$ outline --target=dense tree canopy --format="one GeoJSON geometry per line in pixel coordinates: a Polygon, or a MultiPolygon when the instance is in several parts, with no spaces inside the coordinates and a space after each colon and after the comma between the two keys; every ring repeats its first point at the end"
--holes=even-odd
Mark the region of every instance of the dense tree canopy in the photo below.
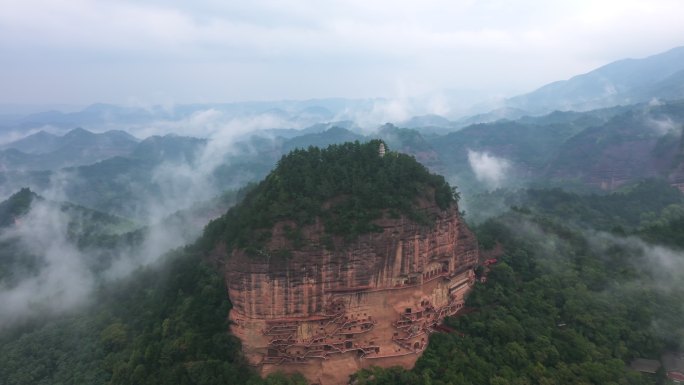
{"type": "Polygon", "coordinates": [[[56,319],[35,322],[0,332],[0,382],[4,385],[52,385],[56,384],[123,385],[147,384],[174,385],[246,384],[253,385],[269,384],[304,385],[303,378],[278,375],[263,380],[243,361],[238,340],[228,333],[227,317],[230,307],[222,276],[216,267],[208,265],[191,248],[171,253],[159,265],[142,270],[110,287],[103,288],[95,294],[93,304],[56,319]]]}
{"type": "Polygon", "coordinates": [[[458,332],[431,336],[429,346],[413,370],[372,368],[357,373],[358,384],[422,384],[441,385],[472,384],[648,384],[664,383],[662,375],[645,375],[628,369],[627,365],[632,359],[640,357],[658,359],[663,352],[682,350],[684,339],[684,309],[681,304],[684,257],[679,253],[656,248],[635,238],[626,238],[595,231],[586,225],[595,217],[602,226],[612,220],[626,225],[642,222],[641,217],[656,208],[663,208],[661,215],[650,219],[655,223],[635,232],[649,239],[679,247],[684,246],[678,233],[684,217],[672,200],[679,201],[681,196],[671,194],[672,190],[653,182],[646,182],[629,191],[592,198],[556,191],[533,190],[527,197],[526,208],[513,211],[481,224],[475,230],[485,249],[499,243],[507,252],[492,268],[486,284],[477,284],[467,301],[469,313],[445,322],[458,332]],[[628,207],[623,204],[646,191],[661,191],[650,203],[628,207]],[[586,221],[567,220],[584,216],[586,221]],[[565,210],[555,210],[566,203],[565,210]],[[607,217],[602,220],[597,211],[607,217]],[[568,199],[557,199],[561,194],[568,199]],[[581,213],[593,213],[586,217],[581,213]]]}
{"type": "Polygon", "coordinates": [[[372,222],[387,211],[394,215],[404,214],[416,220],[425,220],[416,208],[417,199],[423,198],[445,209],[457,199],[457,195],[442,176],[432,174],[411,156],[389,151],[383,158],[378,155],[379,139],[364,143],[357,142],[332,145],[325,149],[311,147],[306,150],[298,149],[282,157],[273,171],[247,195],[241,204],[233,208],[223,217],[208,224],[203,242],[209,247],[222,238],[231,247],[258,247],[268,238],[271,227],[280,220],[294,221],[299,226],[310,224],[318,217],[322,219],[328,233],[353,238],[357,235],[377,230],[372,222]]]}
{"type": "Polygon", "coordinates": [[[16,219],[28,212],[30,205],[33,200],[39,197],[28,188],[22,188],[21,190],[11,196],[0,204],[0,228],[13,224],[16,219]]]}
{"type": "MultiPolygon", "coordinates": [[[[506,252],[489,273],[487,283],[477,283],[467,302],[467,314],[445,321],[457,332],[432,336],[428,348],[412,370],[371,368],[355,374],[356,384],[428,384],[432,385],[491,384],[657,384],[663,377],[639,374],[626,366],[635,357],[657,359],[663,351],[681,351],[684,336],[682,299],[684,295],[681,253],[645,242],[650,241],[678,249],[684,248],[684,211],[679,192],[652,180],[614,194],[583,196],[556,190],[524,191],[511,201],[517,208],[474,227],[483,250],[500,243],[506,252]],[[637,203],[645,196],[650,196],[649,202],[637,203]]],[[[213,384],[286,385],[305,384],[304,378],[275,375],[263,380],[244,362],[238,340],[228,333],[227,315],[230,307],[221,270],[206,261],[205,244],[201,243],[168,254],[159,264],[137,271],[133,276],[97,290],[92,303],[60,317],[38,320],[0,332],[0,384],[74,384],[169,384],[208,385],[213,384]]],[[[250,213],[260,206],[262,194],[286,194],[284,185],[307,188],[307,177],[291,175],[277,183],[265,182],[236,194],[251,202],[232,215],[250,213]]],[[[399,188],[412,200],[426,190],[433,194],[441,184],[431,185],[428,178],[399,188]]],[[[313,167],[318,163],[308,158],[312,152],[302,150],[296,158],[284,157],[284,170],[294,170],[288,162],[304,162],[296,167],[313,167]]],[[[259,220],[275,221],[296,212],[302,202],[259,220]]],[[[225,238],[227,226],[228,216],[208,227],[208,235],[218,227],[225,238]]],[[[337,185],[336,179],[327,182],[350,196],[355,187],[337,185]]],[[[285,206],[300,199],[287,194],[279,202],[285,206]]],[[[371,162],[402,162],[377,157],[375,148],[371,162]]],[[[319,202],[326,202],[327,194],[312,195],[319,202]]],[[[326,209],[314,205],[322,219],[326,209]]],[[[306,223],[311,218],[304,215],[297,223],[306,223]]],[[[455,199],[450,188],[446,202],[455,199]]],[[[363,154],[364,145],[352,144],[363,154]]],[[[409,171],[413,160],[406,157],[409,171]]],[[[403,212],[399,203],[393,209],[403,212]]]]}

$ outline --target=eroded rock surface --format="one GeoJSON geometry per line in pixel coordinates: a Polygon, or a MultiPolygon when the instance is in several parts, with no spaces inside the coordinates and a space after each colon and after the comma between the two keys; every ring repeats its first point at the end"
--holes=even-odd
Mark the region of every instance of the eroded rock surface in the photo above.
{"type": "Polygon", "coordinates": [[[305,246],[295,251],[285,234],[285,228],[293,224],[279,223],[273,230],[273,236],[266,249],[257,251],[233,250],[225,268],[232,308],[229,318],[233,321],[232,332],[241,339],[246,358],[264,374],[278,371],[303,373],[312,383],[327,385],[345,384],[353,372],[372,365],[387,367],[395,365],[411,367],[426,347],[429,335],[444,317],[456,313],[463,305],[464,297],[474,281],[473,268],[479,259],[476,239],[460,217],[455,203],[447,211],[427,203],[421,208],[433,222],[430,226],[422,226],[404,217],[376,221],[383,231],[360,236],[350,243],[328,237],[320,223],[302,228],[305,246]],[[293,250],[287,258],[270,254],[275,250],[293,250]]]}

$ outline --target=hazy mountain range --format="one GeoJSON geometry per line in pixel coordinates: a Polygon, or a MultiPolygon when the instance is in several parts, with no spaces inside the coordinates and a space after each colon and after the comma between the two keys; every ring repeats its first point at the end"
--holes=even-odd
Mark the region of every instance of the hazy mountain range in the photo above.
{"type": "Polygon", "coordinates": [[[508,99],[507,106],[521,109],[530,113],[548,112],[554,110],[586,110],[617,105],[633,104],[658,99],[674,100],[684,98],[684,47],[677,47],[666,52],[641,59],[625,59],[608,64],[585,74],[579,75],[567,80],[551,83],[527,94],[508,99]]]}
{"type": "MultiPolygon", "coordinates": [[[[60,138],[39,133],[15,142],[18,147],[46,137],[51,145],[43,144],[44,152],[2,161],[5,171],[0,174],[1,186],[7,194],[27,185],[39,193],[54,189],[57,182],[66,199],[85,206],[118,215],[138,217],[145,216],[149,206],[149,197],[181,197],[190,189],[200,187],[196,200],[206,199],[227,189],[233,189],[261,178],[271,170],[281,156],[294,149],[375,138],[381,138],[393,149],[413,155],[424,164],[448,177],[466,191],[507,186],[523,186],[530,183],[568,183],[602,189],[613,189],[645,177],[662,177],[677,185],[684,183],[681,123],[684,119],[684,102],[648,103],[582,112],[555,112],[547,115],[471,125],[444,135],[386,124],[369,134],[335,126],[317,125],[301,131],[274,129],[253,134],[225,144],[216,140],[170,135],[149,137],[139,141],[119,132],[94,134],[82,129],[74,130],[60,138]],[[91,164],[92,153],[103,157],[103,141],[113,156],[91,164]],[[53,159],[43,169],[39,169],[37,159],[53,159]],[[70,163],[76,167],[60,167],[70,163]],[[121,140],[110,140],[112,136],[121,140]]],[[[180,209],[192,202],[193,196],[184,199],[175,209],[180,209]]],[[[3,154],[19,153],[11,143],[3,154]]]]}
{"type": "Polygon", "coordinates": [[[0,190],[5,197],[26,186],[39,194],[68,200],[87,207],[126,217],[142,218],[160,210],[166,214],[260,179],[270,171],[281,156],[294,149],[375,138],[384,139],[390,148],[411,154],[432,169],[447,176],[465,191],[541,183],[573,184],[590,188],[613,189],[645,177],[661,177],[680,187],[684,182],[681,130],[684,114],[683,94],[684,46],[643,59],[628,59],[609,64],[589,73],[547,85],[534,92],[509,99],[506,107],[456,120],[433,114],[418,116],[393,124],[363,128],[354,120],[332,121],[342,111],[373,108],[373,100],[326,99],[322,100],[193,105],[146,109],[103,105],[94,105],[75,113],[48,112],[28,115],[16,121],[12,127],[32,127],[29,134],[0,146],[0,190]],[[192,127],[215,126],[213,130],[192,135],[154,135],[135,137],[127,127],[145,127],[166,118],[166,129],[192,133],[192,127]],[[232,120],[212,120],[216,114],[235,114],[254,117],[264,113],[277,118],[263,124],[248,127],[228,136],[232,120]],[[75,126],[61,135],[36,129],[34,124],[62,127],[75,126]],[[114,123],[118,129],[93,132],[86,127],[114,123]],[[568,108],[575,111],[543,112],[568,108]]]}
{"type": "Polygon", "coordinates": [[[0,159],[5,169],[40,170],[52,170],[65,167],[89,164],[112,157],[130,154],[138,143],[137,139],[124,131],[117,130],[100,133],[94,133],[81,128],[76,128],[60,136],[41,131],[0,147],[0,159]]]}
{"type": "MultiPolygon", "coordinates": [[[[49,128],[54,132],[64,132],[80,126],[100,133],[110,130],[123,130],[134,134],[138,131],[148,132],[151,127],[161,126],[160,131],[175,132],[180,129],[184,134],[194,136],[207,136],[205,132],[193,133],[188,131],[197,119],[201,118],[200,124],[207,123],[205,113],[210,110],[212,116],[222,118],[221,123],[232,122],[237,126],[265,129],[287,129],[298,130],[333,121],[348,121],[351,126],[362,126],[368,131],[387,121],[406,128],[419,128],[425,133],[443,134],[472,124],[490,122],[502,119],[515,119],[528,115],[542,115],[555,111],[585,111],[612,106],[680,99],[684,98],[684,47],[677,47],[663,53],[640,59],[625,59],[608,64],[587,73],[551,83],[529,93],[493,102],[474,98],[468,107],[461,98],[453,100],[454,108],[436,113],[429,97],[409,98],[398,100],[381,98],[361,99],[332,98],[291,101],[217,103],[156,106],[119,106],[108,104],[94,104],[76,112],[49,111],[29,114],[15,113],[0,114],[0,133],[11,133],[13,138],[49,128]],[[159,122],[179,122],[170,127],[159,122]]],[[[443,103],[449,104],[449,92],[440,94],[443,103]]],[[[41,142],[48,143],[53,140],[43,134],[41,142]]],[[[8,158],[21,158],[22,154],[10,154],[8,158]]]]}

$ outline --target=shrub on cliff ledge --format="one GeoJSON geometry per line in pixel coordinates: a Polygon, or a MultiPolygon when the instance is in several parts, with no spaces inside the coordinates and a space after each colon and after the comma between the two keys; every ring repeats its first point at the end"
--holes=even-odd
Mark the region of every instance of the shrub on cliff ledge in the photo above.
{"type": "Polygon", "coordinates": [[[378,155],[379,139],[365,143],[353,142],[330,146],[325,149],[310,146],[307,150],[297,149],[282,157],[273,171],[246,196],[244,201],[207,226],[203,240],[208,248],[223,238],[229,247],[260,247],[269,239],[272,226],[280,221],[293,221],[298,227],[289,232],[296,238],[296,233],[301,226],[313,223],[316,217],[322,218],[327,233],[346,236],[350,240],[359,235],[377,230],[372,222],[381,217],[384,210],[418,220],[422,217],[416,208],[417,200],[422,199],[433,202],[444,210],[457,201],[458,195],[441,176],[431,173],[411,156],[389,151],[382,157],[378,155]]]}

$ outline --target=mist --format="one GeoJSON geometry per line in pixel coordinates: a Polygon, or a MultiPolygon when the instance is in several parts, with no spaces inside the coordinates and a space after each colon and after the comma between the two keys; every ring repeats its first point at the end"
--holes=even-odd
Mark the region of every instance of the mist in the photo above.
{"type": "MultiPolygon", "coordinates": [[[[196,110],[181,119],[161,119],[157,121],[124,126],[107,122],[99,129],[123,129],[138,138],[169,134],[205,138],[206,142],[188,156],[163,160],[152,168],[149,180],[135,180],[125,174],[116,177],[116,182],[126,186],[134,200],[126,203],[136,227],[144,239],[138,244],[127,245],[111,250],[94,247],[79,247],[77,237],[73,235],[74,225],[79,219],[60,208],[61,202],[69,202],[75,186],[88,186],[74,169],[64,169],[52,173],[46,186],[30,186],[46,200],[34,200],[29,210],[16,225],[0,230],[0,240],[13,240],[26,253],[35,257],[38,262],[30,273],[18,274],[15,282],[0,282],[0,328],[5,328],[32,318],[54,315],[88,304],[96,287],[124,278],[137,269],[155,263],[166,252],[194,241],[208,221],[223,212],[217,211],[184,220],[169,220],[173,214],[183,211],[192,213],[194,208],[219,196],[227,187],[239,188],[249,181],[235,174],[234,180],[217,180],[216,169],[244,156],[257,155],[261,149],[255,148],[248,138],[255,133],[268,142],[278,139],[266,130],[282,128],[302,129],[309,125],[310,121],[272,112],[249,114],[236,114],[213,108],[196,110]]],[[[405,104],[391,101],[377,101],[367,105],[367,110],[340,110],[333,118],[338,119],[353,117],[373,126],[374,122],[408,118],[405,104]]],[[[5,188],[4,194],[10,196],[18,187],[11,184],[5,188]]],[[[173,114],[173,105],[167,110],[173,114]]]]}
{"type": "Polygon", "coordinates": [[[635,261],[634,267],[645,272],[648,276],[653,278],[654,287],[661,291],[670,292],[676,289],[681,289],[680,284],[684,279],[684,252],[666,247],[666,246],[649,243],[635,236],[624,237],[609,233],[599,232],[586,234],[592,248],[599,254],[604,254],[612,246],[617,245],[639,256],[635,261]]]}
{"type": "MultiPolygon", "coordinates": [[[[34,199],[28,212],[16,220],[16,224],[0,230],[0,242],[13,242],[23,254],[29,255],[37,261],[31,269],[18,269],[10,274],[14,279],[0,282],[0,330],[32,318],[52,316],[88,304],[96,287],[124,278],[137,269],[157,262],[162,255],[170,250],[193,242],[209,220],[224,212],[215,210],[199,213],[195,213],[197,206],[215,198],[225,191],[218,187],[226,183],[216,183],[214,173],[217,166],[224,164],[231,155],[248,149],[235,147],[236,140],[257,129],[275,124],[273,120],[262,117],[252,120],[229,120],[219,111],[208,110],[195,113],[187,119],[179,122],[160,122],[131,130],[139,135],[160,133],[167,130],[207,135],[210,139],[190,157],[163,161],[152,169],[150,182],[156,187],[153,191],[131,180],[123,180],[135,194],[135,202],[129,202],[131,206],[138,207],[134,225],[144,237],[139,243],[121,245],[114,250],[97,246],[79,247],[77,234],[80,230],[87,231],[88,221],[74,213],[63,210],[61,202],[69,201],[69,189],[80,181],[74,170],[63,170],[52,173],[47,187],[33,190],[46,199],[34,199]],[[169,216],[185,210],[183,219],[174,219],[169,216]]],[[[5,191],[8,195],[17,191],[5,191]]]]}
{"type": "Polygon", "coordinates": [[[67,237],[68,219],[60,210],[47,202],[35,201],[29,212],[14,225],[0,233],[0,241],[5,242],[15,240],[26,252],[38,257],[37,271],[30,276],[24,277],[15,285],[8,287],[0,281],[0,329],[31,316],[41,316],[54,314],[86,302],[95,284],[95,278],[88,268],[89,255],[80,251],[67,237]]]}
{"type": "MultiPolygon", "coordinates": [[[[95,245],[79,246],[79,234],[88,231],[93,224],[89,218],[83,218],[79,212],[65,210],[61,203],[48,200],[34,199],[28,212],[16,220],[15,224],[0,231],[0,243],[16,245],[14,250],[23,260],[10,272],[7,280],[0,280],[0,330],[32,318],[44,318],[87,305],[92,298],[93,290],[102,285],[110,284],[127,276],[136,269],[156,263],[166,252],[194,241],[203,227],[192,221],[155,220],[155,216],[137,231],[144,236],[140,242],[118,243],[114,248],[95,245]]],[[[173,208],[159,205],[151,213],[161,216],[173,208]]],[[[164,203],[172,205],[175,201],[168,199],[164,203]]]]}
{"type": "Polygon", "coordinates": [[[506,180],[508,176],[507,173],[511,168],[510,162],[504,158],[492,155],[487,152],[481,152],[475,151],[468,149],[468,162],[477,180],[492,188],[500,187],[506,180]]]}
{"type": "MultiPolygon", "coordinates": [[[[559,231],[557,227],[541,220],[539,222],[525,215],[511,215],[498,219],[518,240],[529,245],[534,245],[535,262],[541,267],[536,273],[543,275],[547,272],[554,272],[561,276],[579,274],[591,275],[594,268],[592,263],[575,267],[576,258],[582,259],[597,260],[609,267],[616,263],[633,273],[622,273],[622,279],[611,279],[594,282],[598,287],[591,288],[592,295],[600,296],[609,301],[617,301],[621,298],[632,295],[643,295],[645,291],[653,294],[649,297],[653,301],[658,301],[654,295],[662,295],[671,298],[684,294],[681,283],[684,279],[684,251],[657,244],[649,243],[634,235],[622,236],[585,227],[556,225],[566,228],[559,231]],[[621,262],[614,262],[617,257],[621,262]]],[[[659,312],[651,313],[651,331],[668,339],[679,339],[679,344],[684,344],[684,321],[671,318],[671,314],[676,314],[684,308],[684,304],[680,300],[678,309],[669,309],[660,305],[659,312]]],[[[508,254],[515,250],[507,250],[508,254]]]]}

